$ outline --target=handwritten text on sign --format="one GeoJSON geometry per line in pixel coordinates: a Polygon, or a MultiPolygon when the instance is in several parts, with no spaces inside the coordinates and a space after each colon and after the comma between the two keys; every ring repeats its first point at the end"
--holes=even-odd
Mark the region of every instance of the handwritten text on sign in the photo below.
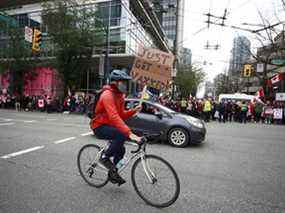
{"type": "Polygon", "coordinates": [[[156,49],[148,48],[141,47],[136,57],[133,65],[132,72],[131,72],[134,79],[135,80],[139,81],[143,81],[144,82],[139,82],[137,83],[144,84],[153,84],[155,81],[157,85],[161,84],[162,88],[163,87],[167,85],[171,79],[171,74],[174,57],[171,53],[164,52],[156,49]]]}

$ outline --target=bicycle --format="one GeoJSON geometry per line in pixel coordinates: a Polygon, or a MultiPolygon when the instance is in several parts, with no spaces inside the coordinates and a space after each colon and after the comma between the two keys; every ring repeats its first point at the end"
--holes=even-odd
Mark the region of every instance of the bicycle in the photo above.
{"type": "MultiPolygon", "coordinates": [[[[147,142],[155,139],[158,135],[148,135],[143,137],[141,144],[135,144],[139,147],[135,150],[131,151],[131,155],[122,167],[118,169],[118,173],[120,173],[126,169],[134,159],[136,159],[131,169],[131,182],[137,194],[149,205],[160,208],[168,207],[174,203],[178,198],[180,191],[180,182],[177,174],[173,167],[165,160],[159,156],[146,154],[146,148],[147,142]]],[[[77,158],[77,163],[80,174],[86,183],[94,187],[99,188],[105,186],[108,182],[108,169],[99,163],[99,159],[108,146],[108,144],[104,146],[99,146],[95,144],[87,144],[82,147],[79,152],[77,158]],[[84,159],[88,161],[84,164],[84,159]],[[89,155],[86,158],[85,154],[89,155]]]]}

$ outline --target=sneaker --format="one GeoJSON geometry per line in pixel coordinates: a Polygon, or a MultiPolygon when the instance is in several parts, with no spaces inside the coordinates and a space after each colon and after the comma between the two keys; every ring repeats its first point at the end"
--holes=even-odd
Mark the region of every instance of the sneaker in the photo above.
{"type": "Polygon", "coordinates": [[[118,186],[119,186],[127,182],[118,174],[118,173],[116,169],[110,169],[108,175],[109,179],[111,183],[116,184],[117,182],[118,186]]]}

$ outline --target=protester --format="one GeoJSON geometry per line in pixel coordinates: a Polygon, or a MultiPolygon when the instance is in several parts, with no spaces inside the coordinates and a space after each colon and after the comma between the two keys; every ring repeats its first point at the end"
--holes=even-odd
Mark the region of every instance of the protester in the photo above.
{"type": "Polygon", "coordinates": [[[212,107],[210,99],[206,99],[204,102],[203,110],[204,116],[204,118],[205,122],[209,122],[210,120],[210,118],[212,107]]]}

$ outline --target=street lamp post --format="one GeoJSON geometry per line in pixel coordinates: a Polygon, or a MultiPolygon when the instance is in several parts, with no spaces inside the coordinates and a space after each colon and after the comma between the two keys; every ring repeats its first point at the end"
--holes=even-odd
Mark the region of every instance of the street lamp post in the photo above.
{"type": "Polygon", "coordinates": [[[181,7],[181,0],[177,0],[176,11],[176,31],[174,45],[174,53],[175,59],[173,64],[173,68],[172,81],[173,81],[172,86],[172,99],[174,99],[175,87],[175,83],[174,83],[177,72],[179,60],[179,50],[178,46],[179,42],[178,40],[180,35],[180,26],[179,26],[181,19],[180,15],[181,16],[180,12],[182,8],[181,7]]]}
{"type": "Polygon", "coordinates": [[[109,1],[108,14],[108,23],[106,33],[106,48],[105,55],[104,72],[104,83],[109,83],[109,79],[110,63],[109,57],[110,43],[110,34],[111,18],[111,5],[112,1],[113,0],[109,1]]]}

